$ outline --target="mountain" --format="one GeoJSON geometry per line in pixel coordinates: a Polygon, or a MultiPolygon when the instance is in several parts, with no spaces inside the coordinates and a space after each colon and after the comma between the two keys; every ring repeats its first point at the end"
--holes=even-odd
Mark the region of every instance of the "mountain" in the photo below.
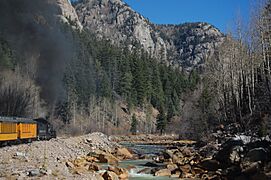
{"type": "Polygon", "coordinates": [[[136,12],[121,0],[81,0],[75,4],[75,8],[80,21],[83,27],[95,33],[98,37],[108,39],[114,44],[121,46],[127,46],[131,49],[140,46],[152,56],[166,63],[187,71],[189,71],[194,68],[203,66],[206,59],[213,54],[215,48],[219,46],[223,42],[224,36],[217,28],[207,23],[197,22],[199,23],[188,23],[177,25],[156,25],[136,12]]]}

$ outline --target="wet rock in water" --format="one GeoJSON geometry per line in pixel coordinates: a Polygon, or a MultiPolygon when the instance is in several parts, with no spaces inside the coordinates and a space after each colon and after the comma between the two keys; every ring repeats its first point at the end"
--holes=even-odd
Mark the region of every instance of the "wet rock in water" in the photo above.
{"type": "Polygon", "coordinates": [[[168,169],[162,169],[158,170],[156,173],[155,171],[155,176],[171,176],[171,171],[168,169]]]}
{"type": "Polygon", "coordinates": [[[152,174],[152,168],[145,168],[137,172],[139,174],[152,174]]]}
{"type": "Polygon", "coordinates": [[[153,162],[148,162],[146,163],[142,166],[151,167],[159,167],[159,165],[153,162]]]}
{"type": "Polygon", "coordinates": [[[201,168],[202,168],[209,171],[215,171],[219,169],[220,168],[220,164],[217,160],[211,159],[205,159],[201,161],[198,166],[201,168]]]}
{"type": "Polygon", "coordinates": [[[132,153],[126,148],[118,148],[116,154],[118,156],[122,157],[124,159],[132,159],[133,157],[132,153]]]}
{"type": "Polygon", "coordinates": [[[116,176],[118,175],[111,171],[107,171],[105,172],[104,172],[102,176],[104,180],[119,180],[118,176],[116,176]]]}

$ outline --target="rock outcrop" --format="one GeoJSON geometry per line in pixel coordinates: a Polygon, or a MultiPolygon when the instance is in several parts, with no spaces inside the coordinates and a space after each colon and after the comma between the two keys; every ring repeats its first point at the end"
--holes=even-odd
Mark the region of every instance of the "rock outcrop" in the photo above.
{"type": "Polygon", "coordinates": [[[70,25],[74,28],[82,30],[83,27],[82,26],[79,20],[76,12],[72,5],[70,4],[69,0],[57,0],[56,3],[57,5],[60,9],[60,13],[59,17],[64,23],[68,23],[70,25]]]}
{"type": "Polygon", "coordinates": [[[187,23],[179,25],[155,25],[138,13],[133,10],[125,3],[120,0],[83,0],[74,5],[80,21],[85,29],[88,29],[99,37],[110,40],[114,44],[121,46],[127,46],[131,49],[135,47],[140,47],[147,51],[154,57],[166,63],[188,71],[196,67],[201,67],[209,56],[213,54],[215,48],[219,46],[223,40],[223,34],[213,26],[207,23],[187,23]]]}

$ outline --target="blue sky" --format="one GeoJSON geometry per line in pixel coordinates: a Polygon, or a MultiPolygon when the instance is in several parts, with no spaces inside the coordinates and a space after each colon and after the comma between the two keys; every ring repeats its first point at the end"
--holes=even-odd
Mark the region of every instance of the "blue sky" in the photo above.
{"type": "Polygon", "coordinates": [[[212,24],[221,30],[221,31],[226,32],[229,28],[233,26],[234,22],[234,18],[239,14],[244,22],[247,22],[249,16],[251,0],[124,0],[127,4],[131,6],[134,10],[138,12],[151,21],[151,22],[159,24],[178,24],[186,22],[207,22],[212,24]]]}

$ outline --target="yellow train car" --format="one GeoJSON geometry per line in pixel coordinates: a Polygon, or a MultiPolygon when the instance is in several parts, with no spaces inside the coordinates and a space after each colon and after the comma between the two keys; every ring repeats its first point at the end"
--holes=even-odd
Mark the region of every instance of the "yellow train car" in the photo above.
{"type": "Polygon", "coordinates": [[[29,120],[26,120],[18,122],[17,126],[18,132],[18,138],[21,139],[33,139],[37,138],[37,123],[35,121],[29,120]]]}
{"type": "Polygon", "coordinates": [[[4,119],[0,118],[0,142],[6,141],[17,140],[18,136],[17,123],[17,121],[9,119],[4,119]]]}
{"type": "Polygon", "coordinates": [[[8,117],[0,117],[0,144],[5,144],[9,143],[13,144],[15,142],[25,141],[29,141],[33,140],[37,138],[37,122],[35,121],[24,118],[8,117]]]}

